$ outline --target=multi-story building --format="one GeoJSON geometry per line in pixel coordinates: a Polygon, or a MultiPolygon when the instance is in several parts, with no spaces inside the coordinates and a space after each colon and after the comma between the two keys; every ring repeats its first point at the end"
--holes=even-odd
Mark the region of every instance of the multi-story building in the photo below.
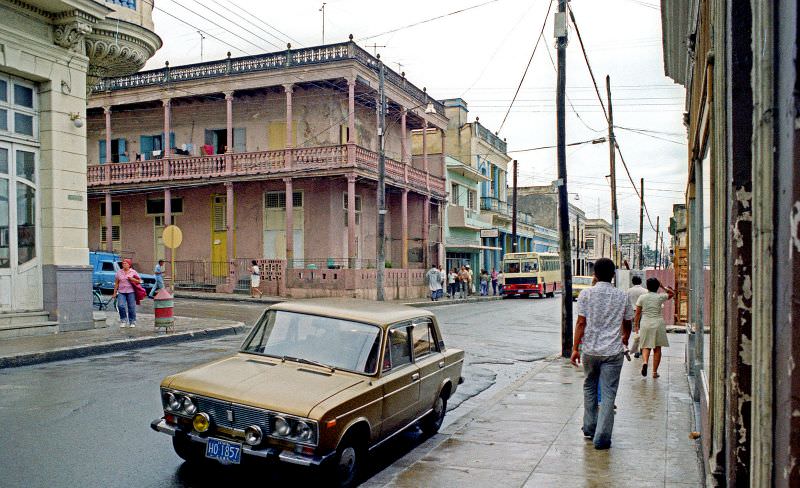
{"type": "Polygon", "coordinates": [[[639,262],[639,233],[619,233],[619,246],[620,250],[619,257],[620,261],[619,266],[621,268],[625,268],[627,264],[628,269],[636,269],[641,268],[641,264],[639,262]]]}
{"type": "Polygon", "coordinates": [[[705,462],[706,486],[800,487],[800,383],[796,365],[800,354],[800,243],[798,228],[800,221],[800,134],[798,123],[800,74],[797,61],[799,8],[797,1],[773,0],[742,2],[714,0],[661,1],[665,74],[686,88],[686,109],[681,121],[687,126],[685,228],[677,211],[675,267],[688,265],[688,280],[677,285],[688,294],[687,367],[697,414],[700,452],[705,462]]]}
{"type": "Polygon", "coordinates": [[[153,30],[151,1],[0,0],[0,123],[0,338],[90,328],[94,326],[92,311],[92,275],[89,266],[87,238],[86,133],[85,119],[87,87],[102,76],[130,74],[140,69],[162,44],[153,30]]]}
{"type": "Polygon", "coordinates": [[[586,253],[586,273],[589,275],[593,274],[594,263],[597,259],[604,258],[612,258],[613,254],[613,232],[611,224],[604,219],[587,219],[585,223],[585,229],[586,237],[585,241],[586,253]]]}
{"type": "MultiPolygon", "coordinates": [[[[531,186],[518,188],[518,208],[522,211],[531,215],[533,222],[549,229],[558,229],[558,192],[556,187],[551,185],[531,186]]],[[[573,275],[584,275],[590,273],[587,264],[586,233],[586,220],[585,212],[574,204],[569,203],[569,215],[573,275]]]]}
{"type": "MultiPolygon", "coordinates": [[[[285,260],[288,270],[285,294],[352,294],[356,275],[345,270],[374,268],[376,260],[377,217],[379,60],[355,44],[349,42],[159,69],[100,81],[89,101],[89,239],[92,246],[120,249],[144,267],[169,254],[162,241],[163,228],[173,223],[183,230],[183,244],[176,252],[176,282],[212,284],[229,291],[246,277],[249,259],[285,260]],[[302,272],[311,269],[343,270],[329,273],[302,272]]],[[[443,106],[401,75],[385,67],[387,107],[385,140],[386,160],[386,188],[385,251],[387,267],[409,270],[441,261],[441,212],[446,195],[441,140],[435,154],[428,154],[427,133],[441,133],[448,127],[443,106]],[[411,130],[419,130],[426,143],[420,154],[412,157],[410,142],[411,130]]],[[[387,277],[387,286],[408,286],[408,278],[395,269],[387,277]]]]}

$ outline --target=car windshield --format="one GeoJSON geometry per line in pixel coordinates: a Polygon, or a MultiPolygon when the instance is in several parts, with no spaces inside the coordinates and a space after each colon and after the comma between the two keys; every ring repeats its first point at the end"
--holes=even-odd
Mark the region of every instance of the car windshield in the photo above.
{"type": "Polygon", "coordinates": [[[591,285],[592,281],[592,278],[586,277],[574,277],[573,280],[573,284],[584,285],[591,285]]]}
{"type": "Polygon", "coordinates": [[[292,312],[269,310],[264,314],[242,346],[241,352],[270,356],[299,362],[316,363],[334,368],[369,374],[375,374],[377,367],[381,329],[374,325],[327,317],[292,312]]]}
{"type": "Polygon", "coordinates": [[[526,260],[522,262],[522,272],[537,272],[538,270],[538,261],[536,260],[526,260]]]}

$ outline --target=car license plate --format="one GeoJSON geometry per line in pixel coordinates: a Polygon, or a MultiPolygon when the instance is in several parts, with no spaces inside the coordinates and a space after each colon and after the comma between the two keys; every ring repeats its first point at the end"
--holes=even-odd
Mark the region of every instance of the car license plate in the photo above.
{"type": "Polygon", "coordinates": [[[241,460],[241,455],[242,445],[238,443],[235,443],[209,437],[206,450],[206,457],[216,460],[223,464],[239,464],[241,460]]]}

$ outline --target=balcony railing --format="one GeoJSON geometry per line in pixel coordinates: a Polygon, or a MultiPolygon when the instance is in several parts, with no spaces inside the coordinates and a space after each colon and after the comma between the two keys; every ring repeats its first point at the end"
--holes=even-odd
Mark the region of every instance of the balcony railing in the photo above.
{"type": "Polygon", "coordinates": [[[481,125],[479,122],[474,123],[476,131],[477,136],[491,146],[503,154],[505,154],[507,150],[507,146],[506,142],[501,139],[493,133],[481,125]]]}
{"type": "MultiPolygon", "coordinates": [[[[348,145],[339,145],[285,150],[236,153],[195,157],[174,156],[168,159],[164,159],[93,165],[87,167],[88,188],[107,186],[194,179],[223,176],[228,177],[279,174],[290,176],[293,171],[308,171],[352,168],[366,170],[377,178],[378,158],[377,153],[358,146],[353,146],[355,165],[348,164],[348,145]],[[286,167],[287,151],[291,151],[292,167],[286,167]]],[[[385,164],[387,181],[400,185],[407,184],[411,187],[441,195],[445,195],[445,180],[403,163],[387,158],[385,164]]]]}
{"type": "MultiPolygon", "coordinates": [[[[481,209],[494,212],[503,216],[509,219],[513,218],[513,208],[512,204],[505,202],[493,197],[481,197],[481,209]]],[[[517,211],[517,222],[534,227],[538,227],[531,215],[523,212],[517,211]]]]}
{"type": "MultiPolygon", "coordinates": [[[[221,77],[238,74],[285,69],[292,66],[314,65],[349,60],[354,60],[371,69],[377,69],[379,60],[351,41],[341,43],[297,49],[288,49],[284,51],[185,65],[172,68],[168,66],[164,68],[139,72],[128,76],[104,79],[92,87],[92,92],[113,91],[149,86],[163,85],[172,82],[180,82],[221,77]]],[[[444,116],[444,105],[385,65],[384,70],[386,79],[389,83],[406,92],[422,106],[432,103],[437,113],[444,116]]]]}

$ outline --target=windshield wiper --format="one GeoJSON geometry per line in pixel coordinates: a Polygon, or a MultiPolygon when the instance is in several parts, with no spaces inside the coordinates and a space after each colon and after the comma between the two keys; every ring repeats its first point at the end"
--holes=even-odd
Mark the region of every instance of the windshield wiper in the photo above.
{"type": "Polygon", "coordinates": [[[299,363],[303,363],[317,366],[329,369],[333,372],[337,371],[334,367],[323,363],[308,359],[284,355],[282,358],[283,363],[288,359],[299,363]]]}

